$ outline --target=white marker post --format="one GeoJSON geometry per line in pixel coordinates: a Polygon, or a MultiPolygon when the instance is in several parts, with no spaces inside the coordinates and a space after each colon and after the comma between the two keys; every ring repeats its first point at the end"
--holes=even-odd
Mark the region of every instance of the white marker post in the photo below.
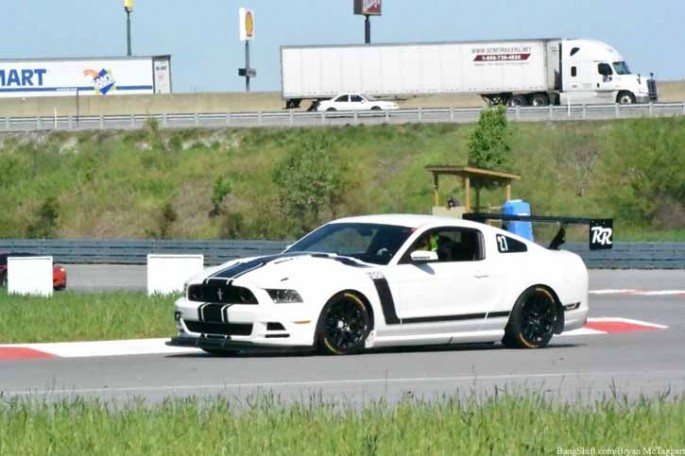
{"type": "Polygon", "coordinates": [[[147,255],[147,283],[148,295],[159,294],[171,294],[181,292],[185,281],[191,276],[202,272],[204,268],[204,255],[150,254],[147,255]]]}
{"type": "Polygon", "coordinates": [[[51,297],[53,293],[53,256],[35,257],[13,257],[8,257],[7,284],[8,294],[33,295],[38,295],[47,297],[51,297]]]}

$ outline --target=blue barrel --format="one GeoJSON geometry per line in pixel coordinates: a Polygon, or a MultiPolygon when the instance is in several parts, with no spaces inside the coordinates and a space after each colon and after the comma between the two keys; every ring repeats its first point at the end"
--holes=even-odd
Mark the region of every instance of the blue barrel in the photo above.
{"type": "MultiPolygon", "coordinates": [[[[508,215],[531,216],[531,210],[530,205],[527,201],[520,200],[512,200],[506,201],[502,208],[502,213],[508,215]]],[[[509,221],[504,224],[506,230],[523,237],[532,241],[533,237],[532,222],[528,221],[509,221]]]]}

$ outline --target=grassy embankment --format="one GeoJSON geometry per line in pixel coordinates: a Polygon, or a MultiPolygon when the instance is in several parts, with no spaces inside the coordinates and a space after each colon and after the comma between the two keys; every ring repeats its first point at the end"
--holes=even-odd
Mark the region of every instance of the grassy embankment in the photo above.
{"type": "Polygon", "coordinates": [[[43,454],[65,455],[82,454],[114,455],[141,454],[321,455],[325,454],[346,455],[533,455],[556,454],[584,447],[595,452],[573,454],[683,454],[659,452],[685,449],[685,398],[660,398],[629,403],[612,397],[591,405],[565,405],[547,400],[538,395],[501,394],[490,399],[461,401],[451,398],[440,398],[433,401],[405,400],[394,407],[383,402],[367,405],[361,409],[338,404],[319,403],[287,405],[269,398],[256,398],[243,406],[234,407],[224,399],[200,400],[170,400],[154,407],[141,402],[122,409],[101,402],[86,400],[41,403],[18,400],[0,401],[0,454],[24,455],[43,454]]]}
{"type": "Polygon", "coordinates": [[[173,302],[176,296],[158,296],[148,297],[145,293],[123,292],[95,293],[80,294],[69,291],[55,293],[51,299],[39,297],[8,295],[5,289],[0,289],[0,344],[105,340],[169,337],[176,333],[173,318],[173,302]]]}
{"type": "MultiPolygon", "coordinates": [[[[408,212],[428,213],[432,204],[432,177],[423,168],[429,164],[465,164],[472,125],[385,125],[373,127],[356,126],[328,129],[269,129],[160,131],[153,127],[138,132],[45,133],[0,135],[0,237],[74,237],[271,238],[279,239],[298,235],[284,212],[272,174],[286,153],[315,143],[328,145],[321,159],[344,163],[344,185],[337,200],[318,215],[321,221],[348,214],[408,212]],[[220,201],[222,217],[211,217],[213,188],[220,177],[229,188],[220,201]]],[[[531,201],[534,213],[616,217],[616,240],[685,240],[685,118],[603,122],[513,124],[512,171],[521,174],[522,180],[514,184],[513,196],[531,201]]],[[[463,198],[460,182],[455,180],[441,180],[444,198],[451,193],[463,198]]],[[[501,205],[503,191],[490,191],[483,194],[484,205],[501,205]]]]}

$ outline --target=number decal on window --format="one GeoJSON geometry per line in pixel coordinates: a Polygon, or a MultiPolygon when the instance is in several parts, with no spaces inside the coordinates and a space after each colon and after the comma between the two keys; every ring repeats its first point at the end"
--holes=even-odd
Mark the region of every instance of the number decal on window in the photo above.
{"type": "Polygon", "coordinates": [[[508,252],[509,249],[507,239],[505,236],[501,235],[496,236],[498,247],[499,252],[504,253],[508,252]]]}

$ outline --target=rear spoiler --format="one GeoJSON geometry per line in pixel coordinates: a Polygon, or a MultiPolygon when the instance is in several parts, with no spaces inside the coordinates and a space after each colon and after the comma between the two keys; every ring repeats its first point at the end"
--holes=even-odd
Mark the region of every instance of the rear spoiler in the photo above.
{"type": "Polygon", "coordinates": [[[613,219],[597,219],[570,217],[554,216],[514,215],[496,213],[469,213],[463,215],[463,219],[484,223],[489,220],[532,222],[547,222],[560,223],[560,228],[548,247],[550,249],[557,250],[565,241],[565,225],[572,224],[588,225],[590,227],[588,239],[590,250],[612,249],[613,243],[613,219]]]}

